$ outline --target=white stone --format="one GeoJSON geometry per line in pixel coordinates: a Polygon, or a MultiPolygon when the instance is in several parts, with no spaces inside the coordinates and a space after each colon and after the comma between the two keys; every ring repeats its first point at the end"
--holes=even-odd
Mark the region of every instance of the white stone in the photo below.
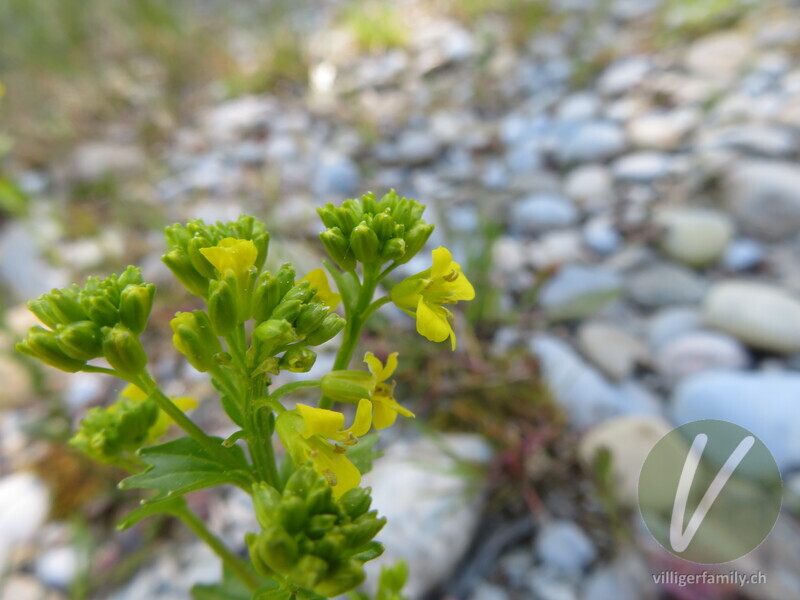
{"type": "Polygon", "coordinates": [[[648,113],[634,119],[628,124],[628,135],[633,145],[643,148],[661,150],[672,150],[678,148],[690,132],[695,128],[699,121],[699,114],[695,109],[688,108],[667,112],[660,112],[648,113]]]}
{"type": "Polygon", "coordinates": [[[608,376],[616,380],[626,379],[633,371],[638,364],[645,364],[649,362],[649,353],[647,347],[637,338],[615,326],[604,322],[595,321],[583,324],[578,331],[578,340],[581,351],[608,376]]]}
{"type": "Polygon", "coordinates": [[[708,325],[731,335],[752,347],[782,353],[800,352],[800,301],[792,295],[777,287],[761,283],[733,280],[717,283],[712,287],[704,302],[704,319],[708,325]]]}
{"type": "Polygon", "coordinates": [[[726,78],[734,75],[743,67],[750,56],[752,48],[752,41],[750,36],[735,32],[723,32],[709,35],[698,40],[691,45],[687,53],[686,62],[689,69],[697,74],[711,78],[726,78]]]}
{"type": "Polygon", "coordinates": [[[675,208],[659,211],[654,220],[655,224],[664,229],[660,242],[662,250],[670,257],[691,266],[704,267],[714,263],[723,255],[732,238],[734,231],[733,221],[724,213],[704,208],[675,208]]]}
{"type": "Polygon", "coordinates": [[[555,520],[544,525],[539,532],[535,543],[537,555],[541,562],[558,572],[568,576],[577,576],[594,561],[597,555],[597,550],[592,541],[580,527],[570,520],[555,520]]]}
{"type": "Polygon", "coordinates": [[[580,205],[590,209],[609,207],[612,203],[615,195],[613,185],[613,178],[609,169],[602,165],[591,164],[580,166],[570,171],[565,180],[564,189],[565,194],[580,205]]]}
{"type": "Polygon", "coordinates": [[[740,342],[726,335],[715,332],[700,331],[687,333],[665,343],[656,356],[656,364],[659,372],[671,382],[679,380],[696,373],[717,369],[742,369],[748,365],[749,357],[747,352],[740,342]]]}
{"type": "Polygon", "coordinates": [[[29,542],[46,520],[50,507],[49,493],[44,483],[38,478],[28,473],[17,472],[0,478],[0,544],[0,565],[4,564],[9,553],[16,545],[29,542]]]}

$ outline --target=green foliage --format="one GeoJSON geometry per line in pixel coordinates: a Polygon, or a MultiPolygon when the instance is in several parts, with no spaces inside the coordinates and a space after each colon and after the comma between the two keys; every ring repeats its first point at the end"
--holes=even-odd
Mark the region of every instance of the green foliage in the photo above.
{"type": "Polygon", "coordinates": [[[16,217],[20,217],[25,215],[28,209],[28,197],[9,179],[0,176],[0,216],[5,215],[16,217]]]}
{"type": "Polygon", "coordinates": [[[684,42],[701,36],[714,31],[732,26],[744,15],[752,3],[742,0],[667,0],[662,8],[657,39],[661,44],[668,45],[684,42]]]}
{"type": "MultiPolygon", "coordinates": [[[[152,502],[213,486],[231,484],[247,487],[249,467],[241,448],[235,445],[223,449],[240,467],[240,471],[232,470],[228,463],[221,463],[193,438],[184,437],[167,443],[142,449],[139,456],[149,466],[145,471],[131,476],[120,482],[119,487],[124,490],[139,488],[153,490],[158,493],[147,501],[152,502]]],[[[211,438],[219,442],[223,441],[218,438],[211,438]]]]}
{"type": "Polygon", "coordinates": [[[353,36],[359,48],[371,52],[379,52],[394,48],[402,48],[408,44],[410,36],[410,30],[400,11],[391,3],[384,0],[370,0],[365,2],[352,2],[343,12],[342,21],[343,25],[353,36]]]}

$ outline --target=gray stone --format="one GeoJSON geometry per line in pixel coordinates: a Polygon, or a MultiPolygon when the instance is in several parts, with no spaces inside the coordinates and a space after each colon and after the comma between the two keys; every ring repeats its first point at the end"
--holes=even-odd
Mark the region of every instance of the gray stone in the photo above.
{"type": "Polygon", "coordinates": [[[358,188],[360,181],[359,169],[355,162],[345,156],[328,154],[321,159],[316,168],[313,175],[312,188],[318,195],[347,196],[353,195],[358,188]]]}
{"type": "Polygon", "coordinates": [[[777,287],[761,283],[732,280],[716,283],[711,289],[704,303],[704,317],[709,326],[726,332],[752,347],[782,353],[800,352],[800,301],[792,295],[777,287]]]}
{"type": "Polygon", "coordinates": [[[725,182],[726,197],[740,226],[745,233],[765,241],[778,241],[797,234],[800,230],[800,195],[797,191],[800,187],[800,166],[790,163],[758,161],[752,160],[738,164],[728,172],[725,182]]]}
{"type": "Polygon", "coordinates": [[[622,153],[626,146],[624,133],[618,124],[610,121],[592,121],[578,125],[573,129],[568,130],[563,133],[556,149],[557,157],[561,163],[566,164],[604,161],[622,153]]]}
{"type": "Polygon", "coordinates": [[[651,61],[645,57],[630,57],[616,61],[607,68],[601,76],[598,82],[598,88],[602,94],[609,96],[619,95],[627,92],[641,83],[653,67],[651,61]]]}
{"type": "Polygon", "coordinates": [[[18,472],[0,477],[0,505],[3,509],[0,513],[0,565],[5,565],[10,552],[18,545],[30,542],[47,518],[50,507],[49,493],[45,484],[37,477],[28,473],[18,472]]]}
{"type": "Polygon", "coordinates": [[[510,225],[513,230],[524,233],[538,233],[552,229],[567,227],[573,224],[578,219],[578,213],[574,206],[565,198],[547,194],[535,194],[516,203],[511,207],[510,225]]]}
{"type": "Polygon", "coordinates": [[[653,584],[651,570],[642,557],[628,551],[618,557],[609,565],[597,569],[587,578],[584,589],[583,600],[655,600],[660,597],[658,590],[653,584]]]}
{"type": "Polygon", "coordinates": [[[672,163],[671,157],[667,154],[651,151],[642,151],[623,156],[615,161],[612,166],[612,173],[618,180],[631,183],[649,183],[662,178],[670,174],[672,163]]]}
{"type": "Polygon", "coordinates": [[[745,348],[735,339],[721,333],[700,331],[687,333],[677,337],[663,345],[656,356],[656,364],[659,372],[667,378],[670,382],[677,381],[695,373],[717,369],[743,369],[749,364],[749,356],[745,348]]]}
{"type": "Polygon", "coordinates": [[[734,226],[731,219],[724,213],[708,209],[687,207],[663,210],[656,215],[654,222],[664,230],[660,241],[662,250],[670,257],[692,267],[705,267],[717,261],[726,249],[733,235],[734,226]]]}
{"type": "Polygon", "coordinates": [[[43,256],[36,235],[35,231],[29,229],[19,222],[6,224],[4,229],[0,230],[0,281],[7,286],[14,297],[20,300],[29,300],[49,291],[53,288],[62,287],[67,283],[66,271],[50,266],[43,256]]]}
{"type": "Polygon", "coordinates": [[[37,557],[35,565],[35,571],[37,578],[49,586],[64,590],[68,589],[77,574],[79,567],[79,559],[75,549],[69,546],[61,546],[47,549],[37,557]]]}
{"type": "Polygon", "coordinates": [[[475,487],[467,478],[454,472],[454,455],[468,461],[487,462],[491,452],[487,444],[477,435],[446,434],[438,439],[436,443],[426,439],[403,441],[391,445],[372,471],[364,477],[362,484],[373,488],[373,508],[389,520],[379,536],[387,551],[379,558],[365,565],[369,581],[374,585],[381,567],[391,565],[401,559],[408,563],[410,574],[405,593],[412,598],[418,598],[446,578],[468,546],[479,519],[482,500],[482,486],[475,487]],[[447,454],[442,448],[448,448],[447,454]]]}
{"type": "Polygon", "coordinates": [[[711,34],[696,41],[691,45],[687,53],[686,62],[689,69],[699,75],[714,79],[725,79],[733,76],[742,68],[750,57],[752,48],[752,41],[749,35],[733,31],[711,34]]]}
{"type": "Polygon", "coordinates": [[[684,334],[699,330],[702,325],[702,316],[700,310],[680,307],[681,308],[667,308],[660,311],[651,318],[648,325],[648,342],[652,350],[657,351],[670,341],[684,334]]]}
{"type": "Polygon", "coordinates": [[[627,378],[633,371],[637,365],[649,363],[649,353],[647,347],[639,340],[627,332],[613,325],[598,321],[584,323],[578,330],[578,340],[580,348],[585,355],[607,375],[613,379],[620,380],[627,378]]]}
{"type": "Polygon", "coordinates": [[[558,319],[569,319],[582,318],[595,312],[619,296],[622,288],[621,280],[614,273],[598,267],[578,265],[568,265],[563,268],[544,285],[539,296],[539,302],[549,316],[558,319]]]}
{"type": "Polygon", "coordinates": [[[557,115],[561,120],[572,121],[583,121],[592,119],[597,117],[602,106],[600,98],[595,94],[588,92],[578,92],[567,97],[559,106],[557,110],[557,115]]]}
{"type": "Polygon", "coordinates": [[[509,598],[507,592],[500,587],[496,585],[484,582],[477,586],[470,596],[470,600],[508,600],[509,598]]]}
{"type": "Polygon", "coordinates": [[[769,448],[782,472],[788,472],[800,466],[800,402],[800,375],[793,373],[769,372],[759,373],[727,371],[715,371],[694,375],[684,380],[676,389],[672,398],[672,420],[678,425],[697,420],[708,419],[724,420],[740,425],[753,433],[769,448]]]}
{"type": "MultiPolygon", "coordinates": [[[[204,130],[213,139],[221,141],[235,139],[265,127],[269,124],[277,108],[270,100],[263,97],[253,96],[246,96],[227,101],[215,107],[206,113],[202,118],[204,130]]],[[[282,115],[282,120],[287,120],[286,115],[282,115]]]]}
{"type": "Polygon", "coordinates": [[[437,157],[440,149],[440,145],[434,136],[430,133],[426,131],[420,131],[410,130],[402,133],[396,144],[396,160],[401,163],[411,165],[418,165],[428,163],[437,157]]]}
{"type": "Polygon", "coordinates": [[[129,176],[141,172],[146,166],[146,156],[140,147],[132,145],[126,145],[108,142],[89,142],[78,147],[75,151],[72,161],[72,172],[77,179],[83,181],[93,181],[106,176],[129,176]]]}
{"type": "Polygon", "coordinates": [[[573,577],[579,576],[595,559],[597,555],[597,549],[591,540],[581,528],[573,522],[568,520],[557,520],[545,524],[538,533],[535,544],[537,556],[542,563],[558,573],[573,577]]]}
{"type": "Polygon", "coordinates": [[[724,149],[728,148],[758,156],[772,158],[790,158],[797,154],[798,148],[798,139],[796,133],[784,127],[770,126],[760,125],[738,125],[711,132],[702,137],[698,141],[699,148],[724,149]]]}
{"type": "Polygon", "coordinates": [[[615,497],[620,504],[627,507],[638,507],[638,484],[640,472],[647,456],[655,444],[672,429],[671,424],[661,417],[651,416],[618,416],[610,419],[593,427],[584,434],[579,443],[578,452],[582,461],[589,467],[593,466],[599,451],[606,450],[611,454],[612,477],[614,482],[615,497]]]}
{"type": "Polygon", "coordinates": [[[628,124],[628,134],[632,144],[641,148],[661,150],[673,150],[679,147],[692,130],[696,127],[700,119],[698,111],[692,108],[685,108],[667,112],[660,112],[648,113],[635,118],[628,124]]]}
{"type": "Polygon", "coordinates": [[[552,231],[543,234],[528,246],[528,263],[539,269],[555,266],[584,261],[586,255],[580,233],[572,229],[552,231]]]}
{"type": "Polygon", "coordinates": [[[595,253],[603,256],[611,254],[620,248],[623,242],[623,238],[616,228],[604,218],[596,218],[586,223],[582,230],[583,240],[586,246],[595,253]]]}
{"type": "Polygon", "coordinates": [[[612,203],[615,195],[613,185],[613,178],[609,169],[602,165],[591,164],[580,166],[570,171],[565,180],[564,190],[567,195],[580,205],[589,209],[609,207],[612,203]]]}
{"type": "Polygon", "coordinates": [[[565,342],[549,335],[537,335],[530,342],[530,350],[539,359],[545,383],[549,388],[555,400],[566,412],[571,424],[577,428],[584,428],[621,414],[659,414],[660,408],[651,396],[644,394],[638,387],[624,384],[620,385],[613,385],[603,378],[599,371],[585,363],[565,342]]]}
{"type": "Polygon", "coordinates": [[[740,272],[750,270],[756,268],[764,261],[765,255],[765,251],[763,245],[756,241],[748,238],[741,238],[733,241],[727,248],[722,260],[723,266],[728,270],[736,272],[740,272]]]}
{"type": "Polygon", "coordinates": [[[537,568],[529,572],[529,581],[527,587],[531,592],[533,600],[577,600],[578,598],[576,587],[573,583],[565,580],[562,576],[558,576],[551,570],[547,568],[537,568]]]}
{"type": "Polygon", "coordinates": [[[697,304],[702,300],[706,289],[706,283],[695,274],[683,267],[664,263],[660,263],[637,271],[627,279],[626,284],[627,293],[636,303],[645,308],[659,308],[673,305],[690,304],[697,304]]]}

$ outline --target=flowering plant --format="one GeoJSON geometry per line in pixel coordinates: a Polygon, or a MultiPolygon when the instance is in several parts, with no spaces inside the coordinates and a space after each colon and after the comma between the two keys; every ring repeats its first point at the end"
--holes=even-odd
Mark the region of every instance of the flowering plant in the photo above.
{"type": "MultiPolygon", "coordinates": [[[[238,429],[226,440],[210,436],[184,413],[197,405],[192,398],[168,398],[147,368],[148,356],[140,340],[153,304],[155,285],[143,281],[139,269],[133,267],[103,280],[91,277],[84,286],[55,290],[28,304],[44,326],[33,327],[17,349],[63,371],[105,373],[129,383],[114,405],[90,409],[70,443],[96,460],[125,469],[132,474],[119,484],[122,489],[141,488],[155,492],[118,524],[124,529],[155,513],[176,516],[213,549],[223,561],[225,578],[218,586],[194,586],[193,597],[272,600],[328,598],[352,590],[364,581],[363,563],[379,556],[383,547],[374,539],[386,521],[370,509],[370,490],[359,487],[361,476],[371,464],[369,431],[390,427],[399,416],[415,416],[395,398],[392,376],[398,364],[396,351],[383,360],[368,352],[364,358],[367,368],[349,369],[364,323],[378,308],[391,301],[416,319],[418,332],[432,341],[456,340],[447,304],[474,298],[474,290],[446,248],[433,250],[432,267],[391,287],[388,296],[377,293],[388,274],[422,250],[434,228],[421,218],[425,206],[391,192],[379,199],[371,195],[318,209],[326,229],[319,237],[333,260],[298,279],[292,264],[284,264],[274,273],[264,270],[270,240],[264,224],[250,217],[210,226],[199,220],[166,228],[168,251],[162,259],[186,289],[204,301],[205,309],[179,313],[170,321],[174,346],[196,370],[209,374],[225,412],[238,429]],[[226,547],[190,509],[183,495],[222,483],[237,486],[251,495],[260,530],[247,535],[248,561],[226,547]],[[308,372],[316,360],[316,347],[342,333],[333,370],[317,380],[299,380],[271,389],[272,379],[282,371],[308,372]],[[318,405],[285,406],[286,396],[302,388],[319,390],[318,405]],[[338,403],[356,406],[351,424],[334,406],[338,403]],[[188,435],[160,443],[173,423],[188,435]],[[275,434],[286,451],[282,461],[276,460],[275,434]],[[344,315],[334,312],[341,303],[344,315]]],[[[402,564],[381,573],[377,598],[399,600],[406,574],[402,564]]]]}

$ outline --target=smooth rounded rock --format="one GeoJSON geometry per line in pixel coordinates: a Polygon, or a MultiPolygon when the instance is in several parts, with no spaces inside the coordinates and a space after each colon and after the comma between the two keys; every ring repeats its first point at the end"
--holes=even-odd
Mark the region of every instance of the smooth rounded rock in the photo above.
{"type": "Polygon", "coordinates": [[[583,353],[608,376],[616,380],[622,380],[629,376],[638,364],[644,364],[650,361],[647,347],[637,338],[625,331],[611,324],[596,321],[583,324],[578,331],[578,342],[583,353]]]}
{"type": "Polygon", "coordinates": [[[594,121],[578,125],[575,130],[564,134],[557,148],[557,154],[561,163],[566,164],[603,161],[611,158],[619,154],[625,149],[626,143],[624,133],[618,125],[609,121],[594,121]]]}
{"type": "Polygon", "coordinates": [[[748,365],[749,357],[745,348],[735,339],[726,335],[715,332],[700,331],[687,333],[668,342],[662,347],[656,356],[656,364],[658,371],[670,381],[676,381],[699,372],[717,369],[743,369],[748,365]]]}
{"type": "Polygon", "coordinates": [[[658,308],[673,305],[690,305],[698,303],[702,300],[706,290],[706,282],[684,267],[670,264],[658,263],[657,264],[638,270],[629,277],[626,282],[626,288],[629,295],[636,303],[645,308],[658,308]]]}
{"type": "Polygon", "coordinates": [[[597,555],[597,550],[592,541],[580,527],[570,520],[557,520],[552,522],[545,524],[539,532],[535,545],[537,555],[541,562],[558,572],[570,576],[577,576],[594,561],[597,555]]]}
{"type": "Polygon", "coordinates": [[[761,283],[742,281],[726,281],[715,284],[709,292],[705,300],[703,309],[705,322],[710,326],[725,332],[754,348],[781,353],[791,353],[800,352],[800,300],[778,287],[761,283]]]}
{"type": "Polygon", "coordinates": [[[656,215],[654,222],[664,230],[660,241],[662,250],[670,257],[692,267],[705,267],[717,261],[725,251],[733,235],[734,227],[732,220],[725,213],[703,208],[665,209],[656,215]]]}
{"type": "Polygon", "coordinates": [[[567,227],[573,224],[578,218],[578,213],[576,209],[567,199],[547,194],[535,194],[514,204],[511,210],[510,225],[512,229],[525,233],[537,233],[553,229],[567,227]]]}

